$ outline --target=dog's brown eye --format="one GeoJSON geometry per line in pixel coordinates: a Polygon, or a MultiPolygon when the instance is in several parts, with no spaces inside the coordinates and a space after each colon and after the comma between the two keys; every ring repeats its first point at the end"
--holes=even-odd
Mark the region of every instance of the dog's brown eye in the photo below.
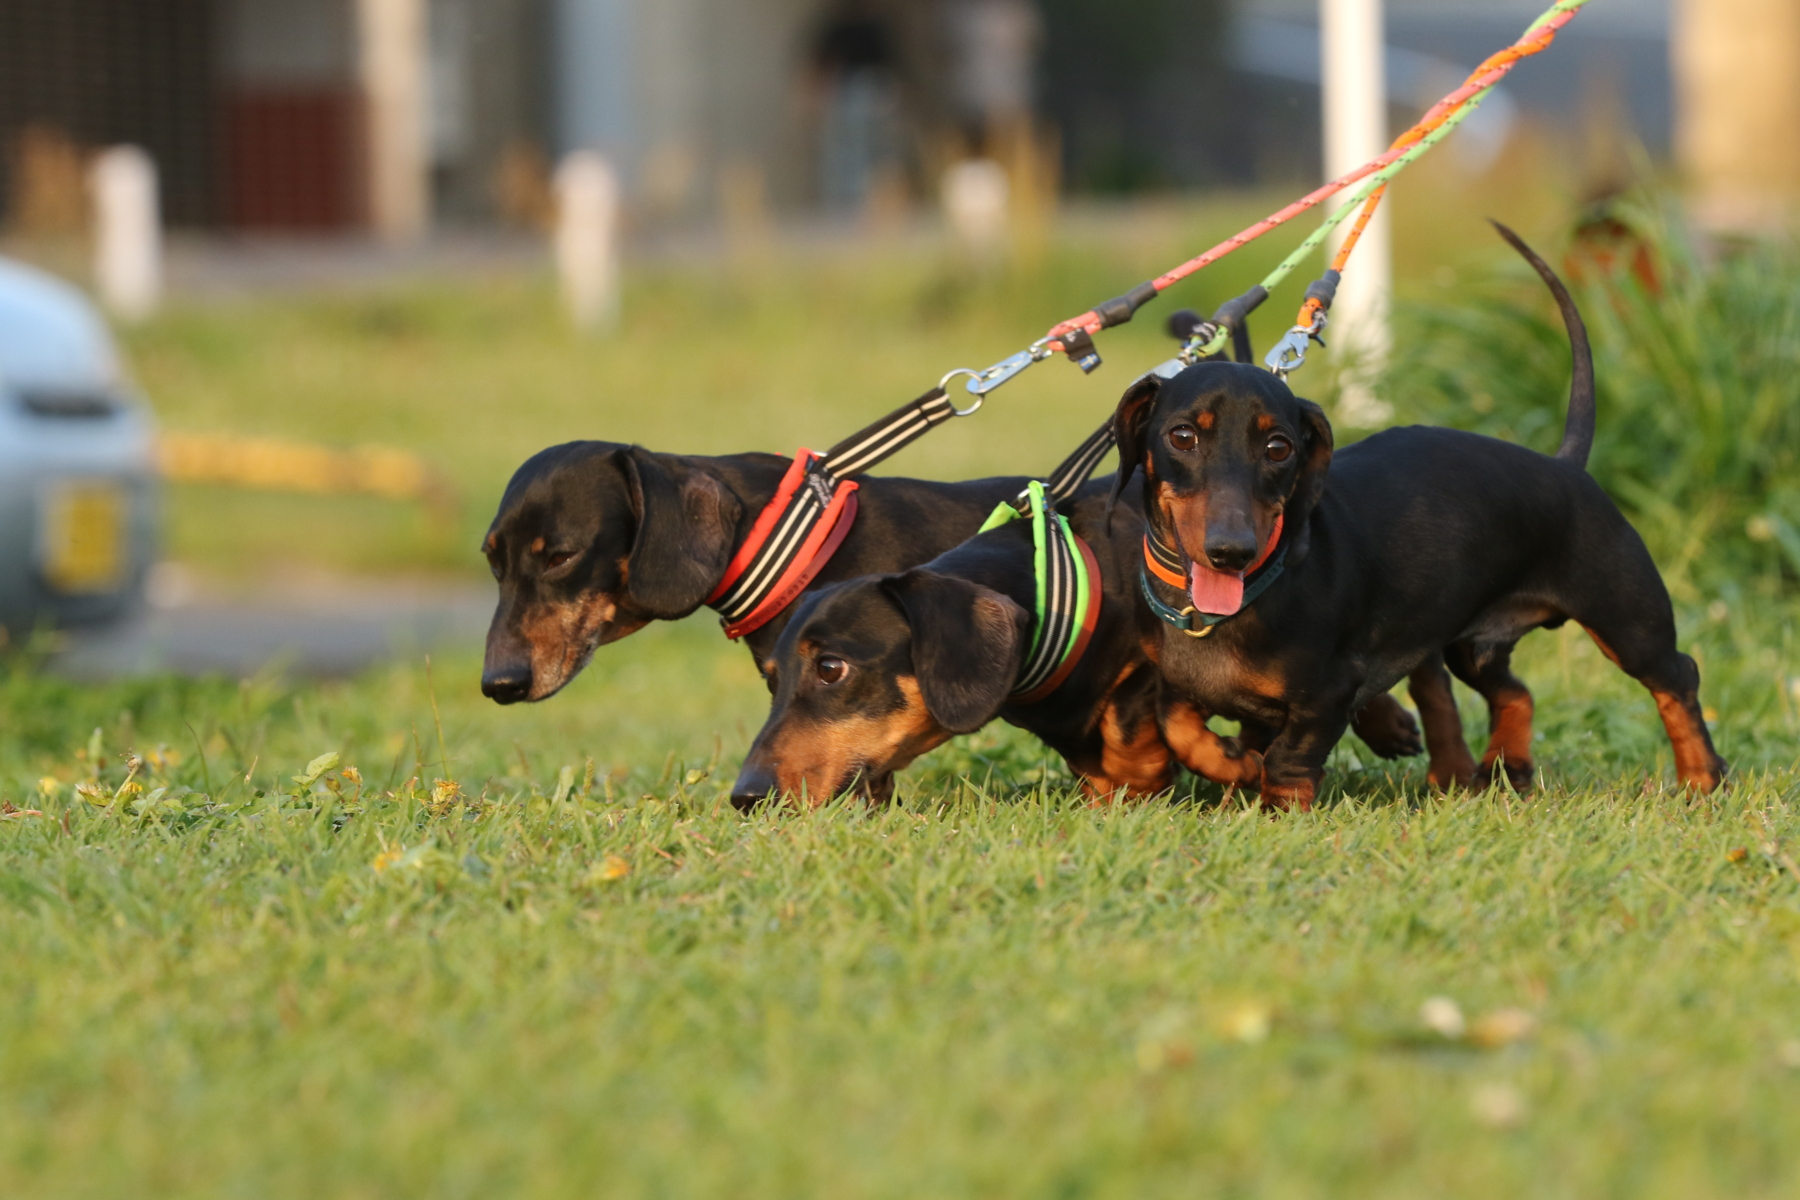
{"type": "Polygon", "coordinates": [[[1291,456],[1293,449],[1292,443],[1285,437],[1277,435],[1271,437],[1268,442],[1266,448],[1267,457],[1274,462],[1284,462],[1291,456]]]}
{"type": "Polygon", "coordinates": [[[820,681],[828,686],[842,681],[848,673],[848,664],[840,658],[833,656],[822,656],[815,662],[815,671],[820,681]]]}
{"type": "Polygon", "coordinates": [[[551,553],[546,559],[546,569],[555,569],[571,561],[575,556],[573,552],[560,551],[551,553]]]}
{"type": "Polygon", "coordinates": [[[1176,450],[1186,452],[1196,450],[1199,440],[1197,431],[1193,427],[1186,425],[1180,425],[1171,430],[1167,436],[1168,443],[1176,450]]]}

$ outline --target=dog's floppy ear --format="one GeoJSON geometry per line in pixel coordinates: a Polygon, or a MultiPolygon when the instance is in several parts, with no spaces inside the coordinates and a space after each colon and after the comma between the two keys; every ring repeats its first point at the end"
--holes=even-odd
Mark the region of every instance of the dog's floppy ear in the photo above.
{"type": "Polygon", "coordinates": [[[721,578],[733,555],[733,538],[742,506],[715,477],[634,445],[619,454],[638,524],[627,564],[626,592],[634,608],[659,620],[686,616],[702,603],[721,578]]]}
{"type": "Polygon", "coordinates": [[[1293,492],[1285,508],[1286,527],[1296,533],[1322,497],[1334,448],[1334,436],[1329,420],[1319,406],[1307,400],[1296,398],[1300,413],[1303,444],[1300,448],[1301,461],[1293,492]]]}
{"type": "Polygon", "coordinates": [[[1020,605],[998,592],[967,580],[919,568],[885,579],[883,587],[899,603],[911,628],[914,668],[924,703],[934,721],[953,733],[973,732],[994,717],[1012,690],[1026,652],[1031,618],[1020,605]]]}
{"type": "Polygon", "coordinates": [[[1118,457],[1118,469],[1113,492],[1109,498],[1107,513],[1109,520],[1112,508],[1123,494],[1127,484],[1143,461],[1148,423],[1163,381],[1156,374],[1146,374],[1131,385],[1123,395],[1115,412],[1113,424],[1118,457]]]}

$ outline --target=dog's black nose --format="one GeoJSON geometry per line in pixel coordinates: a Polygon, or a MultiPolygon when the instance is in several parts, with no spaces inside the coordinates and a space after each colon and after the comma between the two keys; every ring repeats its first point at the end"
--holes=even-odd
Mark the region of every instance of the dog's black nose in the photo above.
{"type": "Polygon", "coordinates": [[[524,700],[528,697],[532,684],[532,673],[529,663],[516,663],[491,667],[484,671],[480,687],[484,695],[501,704],[510,704],[524,700]]]}
{"type": "Polygon", "coordinates": [[[1253,536],[1225,534],[1208,537],[1205,548],[1208,561],[1211,566],[1220,571],[1237,572],[1245,570],[1257,557],[1258,547],[1253,536]]]}
{"type": "Polygon", "coordinates": [[[746,812],[767,799],[777,790],[778,785],[773,771],[764,765],[747,763],[740,772],[732,790],[731,801],[736,809],[746,812]]]}

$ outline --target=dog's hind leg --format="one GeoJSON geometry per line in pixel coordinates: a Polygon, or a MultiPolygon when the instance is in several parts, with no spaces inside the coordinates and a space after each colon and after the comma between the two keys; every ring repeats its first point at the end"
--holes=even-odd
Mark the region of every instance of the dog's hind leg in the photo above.
{"type": "Polygon", "coordinates": [[[1474,784],[1476,765],[1464,735],[1461,720],[1443,655],[1435,653],[1417,666],[1409,677],[1409,693],[1418,709],[1429,757],[1428,780],[1436,789],[1447,790],[1454,785],[1469,789],[1474,784]]]}
{"type": "Polygon", "coordinates": [[[1531,789],[1534,773],[1532,749],[1534,705],[1528,686],[1511,671],[1512,642],[1479,646],[1460,641],[1446,648],[1445,658],[1454,674],[1482,695],[1489,707],[1490,738],[1475,776],[1477,786],[1485,788],[1493,783],[1497,769],[1503,770],[1510,785],[1521,794],[1531,789]]]}
{"type": "Polygon", "coordinates": [[[1699,792],[1713,792],[1724,780],[1728,766],[1713,746],[1699,699],[1699,672],[1694,660],[1677,649],[1674,616],[1667,590],[1645,546],[1625,522],[1615,517],[1607,526],[1583,531],[1582,544],[1593,549],[1579,558],[1579,569],[1570,572],[1562,608],[1587,631],[1604,654],[1651,692],[1672,746],[1677,774],[1682,783],[1699,792]]]}
{"type": "Polygon", "coordinates": [[[1672,618],[1663,639],[1655,632],[1627,626],[1622,628],[1601,620],[1581,623],[1601,651],[1651,692],[1673,749],[1678,778],[1684,785],[1706,794],[1718,788],[1727,774],[1727,764],[1713,746],[1698,697],[1699,671],[1692,658],[1675,648],[1672,618]]]}

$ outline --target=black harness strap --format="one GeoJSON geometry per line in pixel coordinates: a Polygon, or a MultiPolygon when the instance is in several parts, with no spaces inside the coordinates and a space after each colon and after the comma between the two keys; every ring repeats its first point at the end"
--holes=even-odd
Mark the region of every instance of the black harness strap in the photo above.
{"type": "Polygon", "coordinates": [[[1102,589],[1093,554],[1072,531],[1058,508],[1077,493],[1115,443],[1110,419],[1080,444],[1042,483],[1033,481],[1015,500],[1001,503],[982,528],[983,532],[1018,518],[1032,522],[1038,602],[1032,641],[1012,696],[1015,703],[1033,703],[1050,694],[1066,679],[1080,658],[1095,627],[1102,589]]]}
{"type": "Polygon", "coordinates": [[[759,516],[748,540],[737,552],[721,583],[706,602],[721,614],[728,636],[735,638],[758,628],[787,605],[812,579],[844,537],[855,516],[854,477],[881,462],[957,413],[945,390],[938,386],[843,440],[822,455],[800,450],[776,495],[759,516]]]}
{"type": "MultiPolygon", "coordinates": [[[[1044,479],[1042,486],[1052,508],[1059,508],[1076,494],[1086,483],[1099,464],[1114,447],[1114,428],[1110,419],[1092,433],[1044,479]]],[[[1009,506],[1021,517],[1029,517],[1033,511],[1029,486],[1012,501],[1002,503],[1009,506]]],[[[991,517],[987,529],[997,522],[991,517]]]]}
{"type": "Polygon", "coordinates": [[[1073,497],[1088,480],[1099,464],[1114,447],[1114,426],[1110,419],[1098,428],[1060,464],[1045,481],[1045,488],[1053,504],[1058,506],[1073,497]]]}
{"type": "Polygon", "coordinates": [[[931,429],[956,415],[955,409],[943,388],[938,387],[894,411],[835,445],[824,454],[820,468],[838,480],[863,472],[891,456],[931,429]]]}

